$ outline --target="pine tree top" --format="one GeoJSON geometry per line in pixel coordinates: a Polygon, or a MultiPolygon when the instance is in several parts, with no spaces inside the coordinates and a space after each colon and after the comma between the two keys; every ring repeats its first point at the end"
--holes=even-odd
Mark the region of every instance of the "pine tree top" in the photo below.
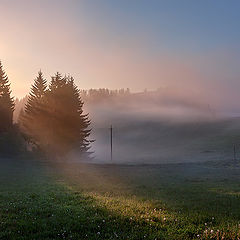
{"type": "Polygon", "coordinates": [[[3,65],[2,64],[0,59],[0,93],[2,96],[3,92],[9,92],[9,94],[11,93],[10,89],[10,85],[8,77],[3,69],[3,65]]]}
{"type": "Polygon", "coordinates": [[[36,103],[37,102],[42,101],[40,100],[44,97],[47,90],[47,82],[46,78],[45,80],[42,72],[41,69],[38,73],[38,75],[34,81],[34,83],[31,88],[31,89],[26,106],[25,105],[25,110],[28,114],[32,108],[36,103]]]}
{"type": "Polygon", "coordinates": [[[14,106],[15,108],[14,100],[11,96],[11,93],[9,80],[4,70],[3,71],[3,66],[0,60],[0,114],[1,120],[0,131],[5,131],[9,129],[12,125],[13,121],[13,116],[14,106]]]}
{"type": "Polygon", "coordinates": [[[52,91],[65,86],[66,82],[66,77],[62,77],[62,76],[58,71],[55,75],[55,76],[52,77],[51,82],[49,88],[52,91]]]}
{"type": "Polygon", "coordinates": [[[35,80],[34,84],[32,86],[31,90],[30,95],[35,97],[38,98],[42,98],[44,95],[47,89],[47,81],[44,79],[42,71],[40,70],[38,73],[38,75],[36,79],[35,80]]]}

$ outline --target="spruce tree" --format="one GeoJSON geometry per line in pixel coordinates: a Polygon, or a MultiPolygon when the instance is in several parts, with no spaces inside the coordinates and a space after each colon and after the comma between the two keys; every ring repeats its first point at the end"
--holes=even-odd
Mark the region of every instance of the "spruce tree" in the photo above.
{"type": "Polygon", "coordinates": [[[42,150],[50,156],[60,156],[74,150],[78,150],[79,152],[88,154],[89,144],[88,138],[91,131],[89,128],[90,122],[88,115],[83,114],[83,103],[80,97],[79,91],[74,83],[74,79],[71,77],[64,77],[58,72],[52,79],[48,90],[47,87],[47,83],[40,70],[37,78],[32,86],[29,98],[25,108],[25,113],[22,112],[19,118],[19,123],[33,142],[42,150]]]}
{"type": "Polygon", "coordinates": [[[86,139],[89,137],[91,130],[89,129],[90,121],[88,118],[88,115],[83,114],[83,103],[80,97],[79,91],[74,83],[74,79],[71,77],[62,77],[58,72],[52,79],[49,89],[48,98],[48,103],[50,116],[48,121],[50,125],[49,127],[51,134],[51,142],[52,151],[62,153],[66,153],[72,150],[78,150],[83,153],[84,152],[86,153],[89,148],[89,141],[86,139]]]}
{"type": "Polygon", "coordinates": [[[28,100],[25,106],[25,111],[24,115],[22,112],[21,121],[21,126],[25,133],[29,136],[31,140],[37,144],[38,144],[43,140],[45,128],[46,103],[46,98],[45,98],[47,90],[47,81],[44,79],[43,74],[40,69],[37,77],[34,81],[34,84],[32,85],[28,100]]]}
{"type": "Polygon", "coordinates": [[[38,75],[34,82],[34,83],[32,86],[31,91],[28,98],[27,105],[26,103],[25,110],[26,114],[32,115],[33,114],[38,111],[41,106],[44,97],[47,90],[47,81],[44,79],[43,74],[40,69],[40,72],[39,70],[38,75]]]}
{"type": "Polygon", "coordinates": [[[7,131],[12,126],[13,122],[13,114],[15,103],[14,105],[14,100],[11,96],[11,93],[9,80],[6,74],[3,69],[3,67],[1,61],[0,62],[0,131],[7,131]]]}
{"type": "Polygon", "coordinates": [[[89,118],[88,114],[83,114],[83,104],[84,104],[80,96],[80,92],[74,82],[74,78],[72,77],[68,77],[67,80],[67,84],[69,103],[68,101],[69,107],[69,115],[68,117],[70,121],[69,126],[73,126],[74,127],[74,131],[72,131],[72,138],[70,139],[73,145],[77,148],[79,147],[80,151],[82,152],[86,152],[89,148],[89,142],[88,138],[90,135],[91,129],[89,129],[90,124],[91,122],[89,118]]]}

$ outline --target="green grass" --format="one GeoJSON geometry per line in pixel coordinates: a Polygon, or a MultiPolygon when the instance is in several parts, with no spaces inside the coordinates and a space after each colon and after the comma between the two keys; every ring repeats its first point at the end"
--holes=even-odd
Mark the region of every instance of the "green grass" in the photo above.
{"type": "Polygon", "coordinates": [[[0,161],[0,239],[137,239],[224,239],[237,239],[239,233],[240,213],[240,169],[238,164],[182,164],[141,166],[73,164],[34,162],[30,160],[16,160],[6,159],[0,161]]]}

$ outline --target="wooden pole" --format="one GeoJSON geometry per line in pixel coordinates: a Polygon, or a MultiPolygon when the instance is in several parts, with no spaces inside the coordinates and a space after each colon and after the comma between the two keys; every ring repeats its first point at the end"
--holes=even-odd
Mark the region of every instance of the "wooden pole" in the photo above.
{"type": "Polygon", "coordinates": [[[113,129],[111,124],[110,131],[110,140],[111,154],[111,162],[113,162],[113,129]]]}
{"type": "Polygon", "coordinates": [[[234,160],[236,160],[236,145],[234,143],[233,147],[234,153],[234,160]]]}

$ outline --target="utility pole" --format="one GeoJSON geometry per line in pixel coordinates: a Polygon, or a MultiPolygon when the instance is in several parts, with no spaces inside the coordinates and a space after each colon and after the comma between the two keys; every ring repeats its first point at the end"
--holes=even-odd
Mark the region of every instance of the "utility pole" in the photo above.
{"type": "Polygon", "coordinates": [[[234,155],[234,160],[236,160],[236,145],[234,143],[233,147],[234,155]]]}
{"type": "Polygon", "coordinates": [[[111,154],[111,162],[113,162],[113,129],[111,124],[110,131],[110,140],[111,154]]]}

